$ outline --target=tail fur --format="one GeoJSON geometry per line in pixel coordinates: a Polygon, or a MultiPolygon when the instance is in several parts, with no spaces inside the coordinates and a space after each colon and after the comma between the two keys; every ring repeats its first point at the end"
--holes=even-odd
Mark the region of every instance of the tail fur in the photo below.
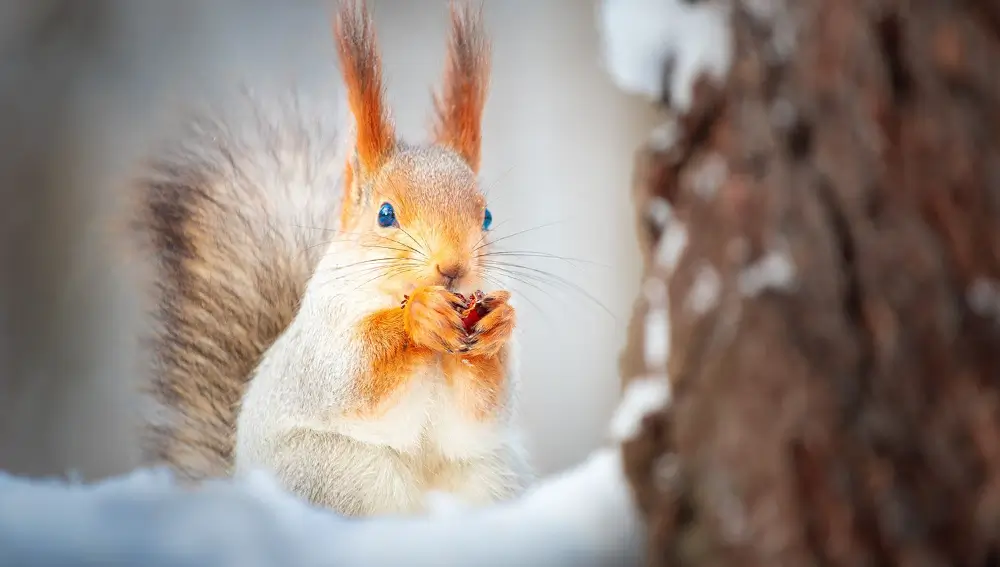
{"type": "Polygon", "coordinates": [[[298,101],[269,110],[250,96],[243,113],[210,113],[213,119],[196,118],[178,141],[161,151],[138,180],[141,204],[140,227],[156,261],[155,327],[151,337],[153,376],[148,393],[157,411],[149,418],[144,444],[145,464],[167,464],[183,477],[194,480],[228,474],[232,463],[234,423],[242,393],[259,358],[293,319],[302,294],[338,218],[343,156],[338,147],[336,123],[320,115],[307,117],[298,101]]]}

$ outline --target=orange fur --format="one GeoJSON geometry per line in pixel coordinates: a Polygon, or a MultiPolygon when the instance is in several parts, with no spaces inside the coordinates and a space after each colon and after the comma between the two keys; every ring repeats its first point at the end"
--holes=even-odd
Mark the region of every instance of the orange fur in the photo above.
{"type": "Polygon", "coordinates": [[[342,205],[340,211],[340,227],[343,228],[348,226],[351,221],[355,207],[349,205],[353,204],[355,192],[353,169],[350,163],[350,158],[345,165],[342,183],[342,205]]]}
{"type": "Polygon", "coordinates": [[[483,302],[491,311],[476,324],[463,354],[444,357],[443,369],[446,377],[459,394],[463,404],[476,419],[485,420],[492,416],[499,404],[505,381],[507,360],[505,346],[513,333],[515,322],[514,310],[508,303],[510,292],[498,291],[487,296],[483,302]]]}
{"type": "Polygon", "coordinates": [[[481,159],[481,122],[488,93],[490,76],[490,45],[483,30],[481,8],[475,12],[468,4],[451,2],[451,32],[442,90],[433,96],[436,113],[435,136],[436,142],[451,148],[461,155],[474,171],[478,171],[481,159]]]}
{"type": "Polygon", "coordinates": [[[466,333],[460,316],[457,309],[461,302],[458,296],[439,286],[428,286],[416,290],[408,299],[403,310],[405,331],[416,344],[433,350],[440,353],[449,353],[458,352],[466,347],[466,333]]]}
{"type": "Polygon", "coordinates": [[[433,354],[429,349],[409,342],[404,325],[404,312],[400,309],[389,309],[376,312],[367,317],[359,327],[359,337],[371,361],[369,372],[357,382],[359,397],[359,413],[369,417],[379,413],[380,408],[417,368],[430,363],[433,354]]]}
{"type": "MultiPolygon", "coordinates": [[[[467,179],[460,176],[449,177],[439,180],[413,180],[409,170],[388,167],[379,178],[376,188],[378,198],[373,203],[388,201],[395,207],[398,221],[407,232],[418,238],[419,242],[410,242],[409,237],[398,232],[387,236],[402,239],[428,256],[429,272],[427,278],[415,282],[421,285],[437,285],[439,278],[432,265],[460,265],[465,271],[474,271],[479,267],[477,258],[473,255],[472,250],[482,238],[481,220],[486,204],[485,199],[475,186],[475,179],[470,170],[467,179]],[[446,201],[438,199],[439,195],[456,195],[446,201]]],[[[382,249],[386,256],[413,258],[418,255],[402,246],[403,250],[392,251],[382,249]]],[[[381,237],[375,237],[366,244],[386,246],[386,241],[376,242],[381,237]]]]}
{"type": "Polygon", "coordinates": [[[503,348],[512,333],[514,324],[513,309],[507,303],[509,292],[496,292],[487,299],[493,311],[476,325],[473,343],[463,326],[457,308],[460,298],[437,285],[417,289],[402,308],[378,311],[367,317],[360,325],[358,333],[371,361],[369,372],[357,382],[360,404],[358,413],[367,417],[378,416],[380,408],[418,367],[432,363],[435,354],[445,354],[442,360],[445,376],[465,400],[471,414],[480,419],[488,418],[497,406],[505,375],[505,356],[503,348]]]}
{"type": "Polygon", "coordinates": [[[335,35],[342,73],[347,93],[350,108],[356,120],[356,156],[362,171],[353,173],[367,177],[380,168],[391,154],[396,144],[394,129],[385,103],[381,71],[381,58],[377,46],[374,28],[365,0],[343,0],[340,5],[340,9],[335,25],[335,35]]]}

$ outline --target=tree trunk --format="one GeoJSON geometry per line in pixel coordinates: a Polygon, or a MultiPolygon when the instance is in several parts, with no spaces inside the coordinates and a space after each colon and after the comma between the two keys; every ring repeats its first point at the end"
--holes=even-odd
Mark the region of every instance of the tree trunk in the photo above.
{"type": "MultiPolygon", "coordinates": [[[[649,280],[636,317],[669,305],[671,406],[645,419],[641,434],[625,445],[626,470],[649,522],[652,565],[993,565],[1000,561],[1000,190],[1000,1],[746,0],[731,14],[736,48],[728,77],[717,86],[700,80],[692,107],[678,119],[679,140],[669,148],[646,148],[639,160],[636,195],[649,280]]],[[[636,362],[644,326],[634,323],[623,370],[636,376],[652,370],[636,362]]]]}

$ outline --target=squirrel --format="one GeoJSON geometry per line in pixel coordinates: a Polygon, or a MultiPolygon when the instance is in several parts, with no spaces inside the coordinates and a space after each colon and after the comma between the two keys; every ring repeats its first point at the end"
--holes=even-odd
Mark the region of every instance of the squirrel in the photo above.
{"type": "Polygon", "coordinates": [[[342,1],[333,28],[349,113],[348,136],[317,130],[301,115],[271,125],[259,117],[235,125],[202,120],[173,150],[157,153],[140,179],[144,230],[156,261],[156,323],[152,339],[154,369],[149,391],[162,413],[146,422],[145,462],[169,466],[184,480],[194,481],[264,469],[286,489],[313,503],[349,516],[426,513],[428,494],[449,494],[465,505],[487,505],[523,492],[532,475],[515,422],[518,383],[515,309],[503,288],[481,296],[487,314],[467,330],[460,313],[465,298],[489,283],[504,283],[484,259],[490,248],[492,216],[477,180],[481,159],[481,122],[490,79],[490,44],[482,26],[482,10],[452,1],[450,38],[442,88],[434,94],[435,120],[431,142],[414,146],[397,139],[384,94],[379,50],[366,2],[342,1]]]}

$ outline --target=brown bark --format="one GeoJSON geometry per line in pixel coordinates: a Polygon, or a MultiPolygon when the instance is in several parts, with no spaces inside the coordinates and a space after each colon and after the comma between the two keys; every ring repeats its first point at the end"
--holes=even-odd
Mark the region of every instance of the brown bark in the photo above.
{"type": "MultiPolygon", "coordinates": [[[[784,16],[771,21],[758,20],[740,8],[732,15],[737,48],[728,82],[717,88],[702,80],[692,110],[681,117],[683,136],[673,153],[644,152],[656,174],[643,173],[635,204],[644,213],[656,195],[673,204],[673,221],[687,228],[688,243],[673,274],[650,262],[648,273],[667,278],[670,299],[672,404],[664,413],[646,418],[641,436],[626,445],[626,468],[650,525],[652,565],[992,565],[1000,561],[1000,130],[1000,4],[994,1],[776,0],[784,16]],[[782,257],[792,270],[765,287],[753,286],[757,267],[771,265],[779,276],[782,257]],[[793,28],[798,42],[783,58],[775,50],[793,28]],[[704,285],[715,275],[719,286],[713,302],[704,285]]],[[[626,356],[629,375],[643,372],[635,356],[626,356]]]]}

